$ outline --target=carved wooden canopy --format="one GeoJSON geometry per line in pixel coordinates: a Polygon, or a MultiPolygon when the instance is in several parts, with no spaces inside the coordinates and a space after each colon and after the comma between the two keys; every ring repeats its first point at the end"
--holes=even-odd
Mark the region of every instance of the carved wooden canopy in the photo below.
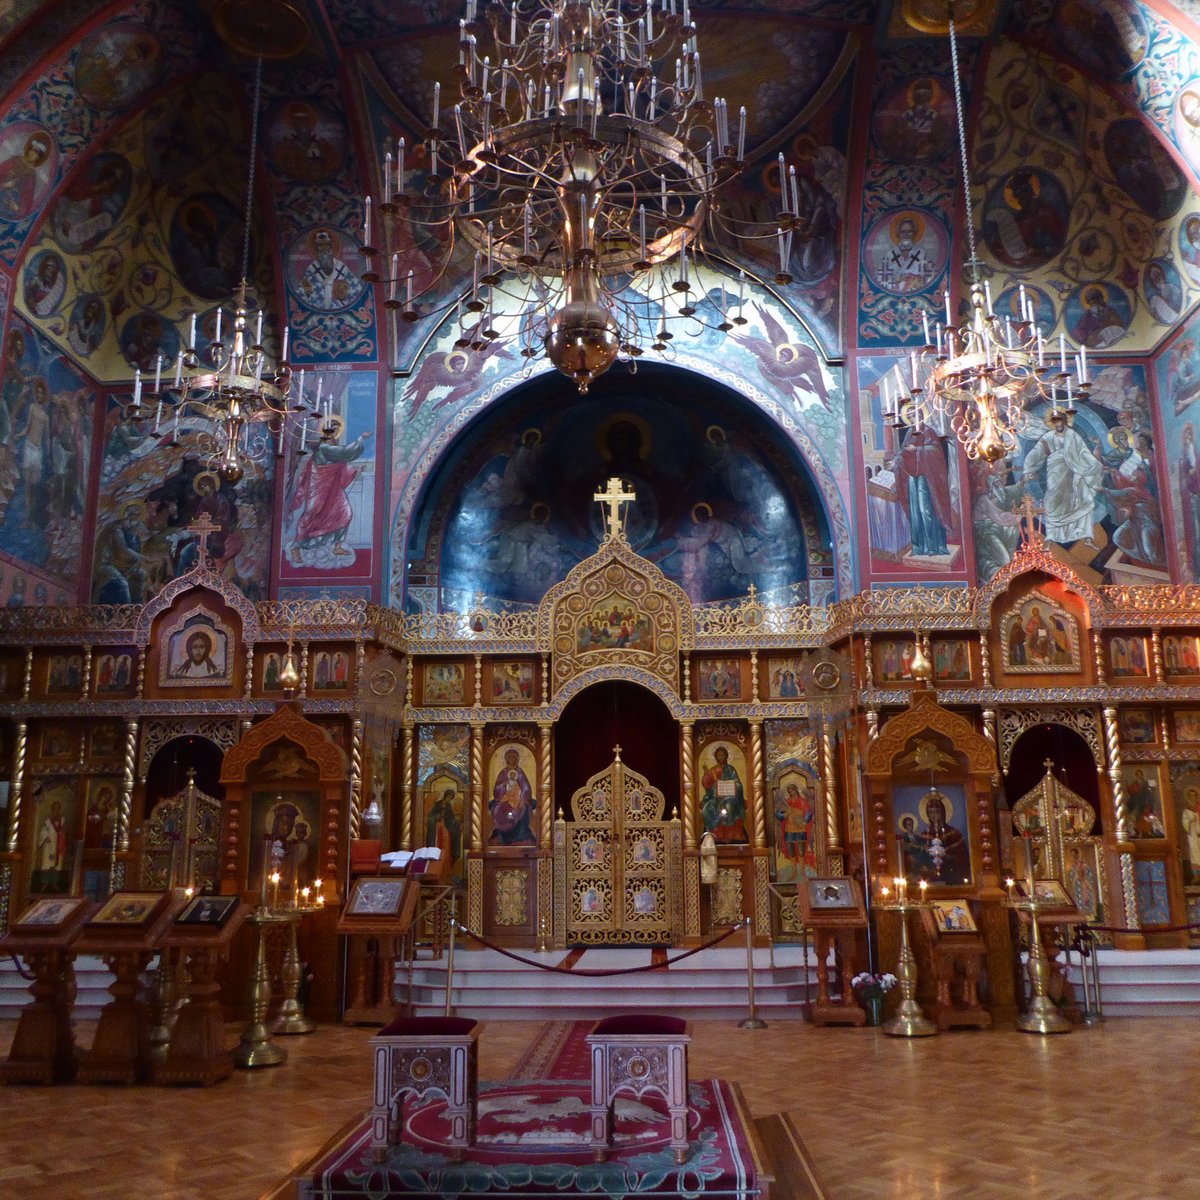
{"type": "Polygon", "coordinates": [[[323,729],[305,718],[293,705],[284,704],[270,718],[253,726],[225,756],[220,777],[222,783],[244,782],[254,766],[271,746],[284,740],[299,746],[312,770],[306,779],[323,783],[340,783],[347,779],[347,761],[341,750],[328,739],[323,729]]]}
{"type": "Polygon", "coordinates": [[[939,705],[933,688],[918,687],[913,689],[908,709],[889,720],[868,748],[866,759],[866,773],[872,777],[889,777],[893,772],[895,763],[918,735],[928,732],[940,734],[966,759],[968,773],[989,776],[997,772],[995,749],[988,739],[976,731],[968,719],[939,705]]]}
{"type": "Polygon", "coordinates": [[[694,624],[691,604],[685,592],[664,576],[657,566],[636,554],[620,536],[610,536],[597,553],[576,566],[566,578],[547,593],[539,606],[538,625],[539,641],[553,652],[552,691],[556,695],[568,682],[596,668],[613,665],[640,668],[663,682],[677,695],[680,684],[680,652],[690,650],[694,643],[694,624]]]}

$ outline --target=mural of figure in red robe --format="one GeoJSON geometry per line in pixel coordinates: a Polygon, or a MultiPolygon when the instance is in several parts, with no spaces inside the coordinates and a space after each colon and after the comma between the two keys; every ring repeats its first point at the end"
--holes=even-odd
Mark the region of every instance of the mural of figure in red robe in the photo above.
{"type": "Polygon", "coordinates": [[[299,513],[289,554],[293,564],[352,565],[356,551],[343,545],[355,514],[347,493],[361,469],[350,465],[363,456],[371,431],[365,431],[347,445],[336,444],[341,432],[340,418],[334,437],[323,438],[304,460],[288,503],[288,514],[299,513]]]}

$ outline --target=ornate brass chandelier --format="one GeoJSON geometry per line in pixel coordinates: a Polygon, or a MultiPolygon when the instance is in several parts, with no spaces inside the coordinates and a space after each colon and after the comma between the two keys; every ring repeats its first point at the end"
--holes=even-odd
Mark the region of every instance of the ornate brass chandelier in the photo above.
{"type": "MultiPolygon", "coordinates": [[[[695,331],[744,323],[734,289],[703,291],[695,282],[702,235],[717,209],[713,196],[738,172],[745,155],[746,111],[743,107],[733,130],[726,101],[705,99],[702,65],[689,0],[499,0],[480,6],[471,0],[459,25],[457,99],[443,103],[440,83],[434,86],[431,122],[419,146],[389,145],[381,163],[382,197],[367,198],[361,250],[370,268],[363,278],[386,289],[384,305],[410,323],[438,311],[418,302],[430,295],[457,251],[472,283],[448,304],[457,310],[460,349],[482,350],[499,338],[517,338],[527,360],[544,355],[583,391],[619,358],[633,363],[648,348],[666,350],[682,318],[695,331]],[[408,252],[417,236],[443,250],[437,265],[410,264],[408,252]]],[[[780,241],[780,282],[787,282],[785,248],[790,254],[791,214],[785,211],[768,235],[780,241]]]]}
{"type": "Polygon", "coordinates": [[[1076,396],[1085,397],[1090,387],[1085,346],[1069,358],[1062,334],[1056,356],[1036,324],[1034,305],[1022,283],[1017,292],[1017,313],[1002,320],[995,311],[989,283],[984,278],[976,247],[960,68],[952,1],[948,10],[948,27],[969,257],[964,268],[969,280],[969,312],[960,325],[955,323],[948,289],[945,295],[945,325],[938,321],[931,327],[927,313],[924,317],[925,346],[911,355],[905,389],[884,392],[884,416],[897,426],[932,426],[940,432],[952,431],[969,459],[995,462],[1014,452],[1031,405],[1049,401],[1055,410],[1070,413],[1076,396]]]}
{"type": "Polygon", "coordinates": [[[274,362],[263,344],[263,310],[258,307],[252,336],[248,276],[262,71],[262,57],[256,61],[241,262],[241,277],[228,323],[222,308],[218,306],[211,335],[198,343],[197,316],[192,313],[188,331],[173,365],[165,362],[161,352],[152,363],[136,363],[132,398],[124,407],[124,419],[137,423],[151,422],[154,436],[171,440],[231,484],[239,481],[252,466],[256,468],[273,454],[280,457],[289,443],[297,453],[306,453],[311,443],[337,436],[337,418],[321,410],[319,396],[313,408],[304,402],[304,372],[300,372],[298,389],[293,396],[293,373],[288,360],[289,330],[284,326],[280,359],[274,362]],[[151,368],[154,374],[152,392],[143,397],[151,368]]]}

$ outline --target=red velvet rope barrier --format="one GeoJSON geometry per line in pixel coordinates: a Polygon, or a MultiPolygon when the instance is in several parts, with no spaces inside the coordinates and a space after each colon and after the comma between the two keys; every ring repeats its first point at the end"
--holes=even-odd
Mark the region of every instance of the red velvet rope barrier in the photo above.
{"type": "Polygon", "coordinates": [[[1166,933],[1189,931],[1200,929],[1200,923],[1185,924],[1170,926],[1161,926],[1157,925],[1143,929],[1102,925],[1079,925],[1080,931],[1099,932],[1119,934],[1166,933]]]}
{"type": "Polygon", "coordinates": [[[475,933],[456,921],[451,922],[457,930],[488,948],[524,965],[548,971],[583,977],[603,977],[639,973],[667,968],[689,957],[718,944],[746,925],[749,919],[745,919],[710,941],[686,951],[674,958],[661,963],[652,963],[636,967],[615,969],[583,969],[577,970],[543,963],[523,957],[508,950],[475,933]]]}

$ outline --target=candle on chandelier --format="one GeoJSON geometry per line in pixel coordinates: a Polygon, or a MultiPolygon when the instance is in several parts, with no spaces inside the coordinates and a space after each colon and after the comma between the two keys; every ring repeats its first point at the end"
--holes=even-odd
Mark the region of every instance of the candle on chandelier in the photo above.
{"type": "Polygon", "coordinates": [[[923,331],[924,341],[926,345],[931,344],[930,337],[930,330],[928,312],[923,309],[922,313],[923,331]]]}
{"type": "Polygon", "coordinates": [[[262,342],[262,335],[264,315],[262,310],[260,309],[257,316],[256,326],[255,343],[256,346],[261,346],[262,342]]]}
{"type": "Polygon", "coordinates": [[[384,158],[383,179],[383,201],[385,205],[389,204],[391,200],[392,174],[391,175],[393,156],[389,149],[385,154],[384,158]]]}
{"type": "Polygon", "coordinates": [[[174,386],[177,390],[181,387],[184,356],[183,348],[181,347],[177,356],[175,366],[174,386]]]}
{"type": "Polygon", "coordinates": [[[369,195],[364,197],[364,209],[363,240],[365,246],[370,246],[371,238],[371,199],[369,195]]]}
{"type": "Polygon", "coordinates": [[[944,297],[946,317],[946,324],[948,329],[953,328],[953,319],[949,292],[947,287],[943,292],[944,297]]]}
{"type": "Polygon", "coordinates": [[[214,340],[217,343],[221,343],[222,337],[222,328],[223,314],[222,310],[219,306],[216,313],[215,335],[214,340]]]}
{"type": "Polygon", "coordinates": [[[189,341],[188,346],[189,350],[195,351],[195,342],[197,314],[193,312],[190,319],[189,341]]]}
{"type": "Polygon", "coordinates": [[[161,389],[161,377],[163,361],[163,356],[160,352],[156,359],[156,368],[154,390],[158,394],[161,389]]]}
{"type": "Polygon", "coordinates": [[[434,87],[433,114],[432,123],[432,127],[436,130],[438,126],[440,114],[440,106],[441,86],[440,82],[435,82],[434,87]]]}
{"type": "Polygon", "coordinates": [[[133,398],[133,403],[135,407],[140,403],[142,388],[140,368],[135,368],[135,374],[133,398]]]}

